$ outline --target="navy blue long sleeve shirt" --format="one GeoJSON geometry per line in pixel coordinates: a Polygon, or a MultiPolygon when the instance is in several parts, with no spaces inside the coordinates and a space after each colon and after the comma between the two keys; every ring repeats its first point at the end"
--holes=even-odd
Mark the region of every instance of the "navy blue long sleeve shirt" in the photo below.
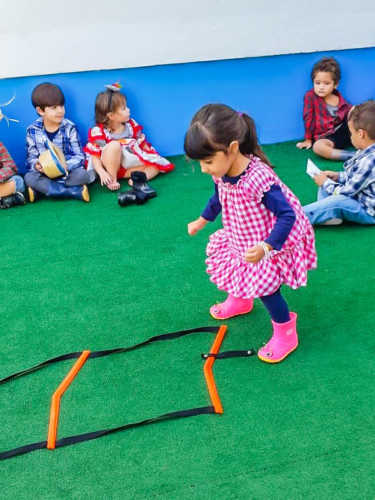
{"type": "MultiPolygon", "coordinates": [[[[272,212],[276,217],[276,222],[270,234],[265,240],[274,250],[280,250],[287,238],[293,226],[296,219],[295,212],[285,197],[281,189],[277,184],[273,184],[270,189],[263,195],[262,202],[266,208],[272,212]]],[[[221,211],[222,207],[219,199],[217,183],[215,186],[215,191],[213,195],[209,200],[201,216],[208,221],[214,221],[221,211]]],[[[224,182],[228,182],[232,184],[236,184],[242,174],[234,177],[226,176],[222,177],[224,182]]]]}

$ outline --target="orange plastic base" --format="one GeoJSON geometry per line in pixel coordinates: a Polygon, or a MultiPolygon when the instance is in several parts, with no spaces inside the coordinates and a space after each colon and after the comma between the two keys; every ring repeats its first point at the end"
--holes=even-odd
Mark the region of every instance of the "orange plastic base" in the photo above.
{"type": "MultiPolygon", "coordinates": [[[[223,414],[223,409],[218,393],[213,375],[212,368],[215,361],[215,357],[209,357],[206,361],[204,365],[204,374],[210,397],[213,406],[216,413],[223,414]]],[[[209,354],[218,354],[227,330],[227,325],[221,325],[212,346],[209,354]]]]}
{"type": "Polygon", "coordinates": [[[65,378],[61,383],[54,393],[52,397],[51,403],[49,425],[48,431],[47,446],[48,449],[55,449],[56,444],[57,432],[60,408],[60,401],[62,396],[74,379],[86,361],[90,354],[90,350],[84,350],[65,378]]]}

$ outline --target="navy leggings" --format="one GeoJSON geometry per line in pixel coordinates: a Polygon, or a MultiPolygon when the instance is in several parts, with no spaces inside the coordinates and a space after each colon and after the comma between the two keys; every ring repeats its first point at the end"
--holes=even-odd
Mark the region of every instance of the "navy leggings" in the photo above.
{"type": "Polygon", "coordinates": [[[267,309],[270,314],[273,321],[277,323],[284,323],[290,320],[289,311],[288,306],[285,300],[281,295],[280,288],[273,295],[265,296],[260,298],[264,305],[267,309]]]}

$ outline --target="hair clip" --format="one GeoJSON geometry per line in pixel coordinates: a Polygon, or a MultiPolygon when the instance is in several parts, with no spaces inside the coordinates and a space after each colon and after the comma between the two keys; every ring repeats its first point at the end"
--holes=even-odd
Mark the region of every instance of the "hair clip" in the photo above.
{"type": "Polygon", "coordinates": [[[105,85],[105,87],[109,90],[110,90],[114,92],[119,92],[121,90],[122,86],[119,82],[114,82],[116,83],[105,85]]]}
{"type": "MultiPolygon", "coordinates": [[[[6,121],[9,128],[9,123],[10,121],[19,123],[19,120],[11,118],[8,118],[2,111],[0,106],[0,121],[3,119],[1,118],[5,118],[6,121]]],[[[15,99],[15,94],[10,100],[0,105],[1,106],[7,106],[12,103],[15,99]]]]}
{"type": "Polygon", "coordinates": [[[243,112],[238,111],[237,113],[241,118],[243,116],[243,112]]]}

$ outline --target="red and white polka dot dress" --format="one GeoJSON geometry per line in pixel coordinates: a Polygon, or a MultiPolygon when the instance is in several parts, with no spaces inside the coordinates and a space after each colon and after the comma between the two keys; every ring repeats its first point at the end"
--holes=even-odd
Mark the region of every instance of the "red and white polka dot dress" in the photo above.
{"type": "Polygon", "coordinates": [[[206,264],[210,279],[219,288],[239,298],[254,298],[273,294],[283,283],[294,289],[307,284],[307,271],[316,267],[317,263],[313,230],[297,198],[288,187],[284,185],[271,168],[266,165],[257,156],[252,156],[246,172],[241,176],[236,184],[225,183],[222,179],[213,179],[218,185],[219,198],[221,203],[223,228],[211,235],[206,251],[207,255],[206,264]],[[263,259],[256,264],[245,261],[244,256],[247,249],[262,242],[269,236],[277,218],[261,202],[264,195],[274,184],[279,185],[284,195],[296,213],[296,220],[287,238],[280,251],[273,250],[269,259],[263,259]]]}

